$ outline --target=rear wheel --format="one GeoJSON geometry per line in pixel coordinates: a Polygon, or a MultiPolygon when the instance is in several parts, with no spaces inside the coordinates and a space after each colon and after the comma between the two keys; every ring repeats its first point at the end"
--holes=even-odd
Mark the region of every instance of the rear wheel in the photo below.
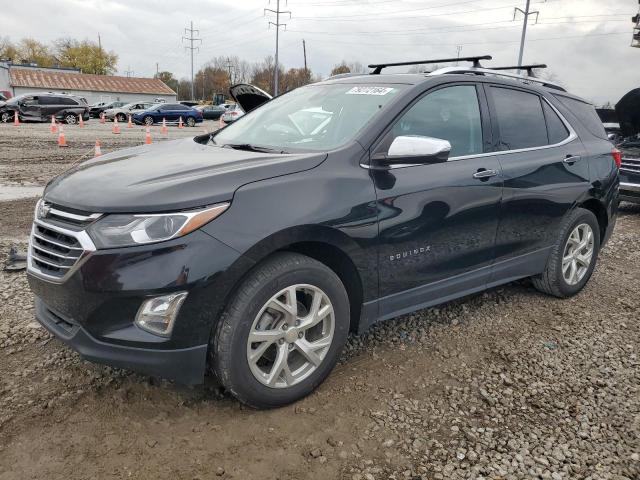
{"type": "Polygon", "coordinates": [[[594,214],[586,209],[578,208],[569,214],[562,225],[558,239],[552,250],[543,273],[532,279],[535,287],[542,292],[562,298],[573,296],[583,289],[591,276],[596,264],[600,246],[600,231],[598,222],[594,214]]]}
{"type": "Polygon", "coordinates": [[[118,121],[122,123],[126,121],[126,116],[124,114],[120,113],[119,112],[116,116],[118,121]]]}
{"type": "Polygon", "coordinates": [[[71,125],[78,123],[78,118],[75,114],[69,113],[68,113],[64,115],[64,120],[66,124],[71,125]]]}
{"type": "Polygon", "coordinates": [[[267,260],[256,268],[238,288],[219,321],[210,350],[213,370],[223,385],[242,402],[257,408],[271,408],[286,405],[308,395],[323,381],[333,368],[346,341],[349,325],[349,301],[344,287],[338,276],[322,263],[300,254],[280,253],[267,260]]]}
{"type": "Polygon", "coordinates": [[[188,117],[186,121],[187,126],[192,127],[194,127],[196,123],[196,122],[195,118],[191,117],[188,117]]]}
{"type": "Polygon", "coordinates": [[[145,116],[143,120],[143,121],[145,125],[149,126],[153,125],[154,121],[154,120],[152,116],[145,116]]]}

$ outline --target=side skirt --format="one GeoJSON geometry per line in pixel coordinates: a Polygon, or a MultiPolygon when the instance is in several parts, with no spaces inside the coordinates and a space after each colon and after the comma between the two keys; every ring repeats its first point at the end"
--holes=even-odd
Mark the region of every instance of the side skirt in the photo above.
{"type": "Polygon", "coordinates": [[[501,261],[492,265],[458,275],[451,278],[442,280],[391,295],[363,304],[358,333],[362,333],[375,323],[447,302],[520,279],[539,274],[544,270],[551,248],[547,247],[517,257],[501,261]]]}

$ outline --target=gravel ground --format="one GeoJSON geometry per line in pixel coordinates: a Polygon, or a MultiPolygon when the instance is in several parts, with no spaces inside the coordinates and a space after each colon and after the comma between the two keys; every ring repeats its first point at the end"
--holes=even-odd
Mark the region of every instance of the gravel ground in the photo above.
{"type": "MultiPolygon", "coordinates": [[[[640,329],[636,291],[640,288],[640,255],[636,247],[640,225],[640,208],[624,204],[615,234],[602,253],[595,274],[583,293],[566,301],[538,294],[526,280],[380,324],[364,335],[351,337],[340,364],[318,391],[296,405],[265,413],[246,409],[222,393],[211,378],[203,387],[187,388],[87,362],[55,340],[34,321],[31,297],[24,273],[0,273],[0,479],[166,478],[177,479],[433,479],[640,479],[640,329]]],[[[0,125],[0,183],[42,184],[54,170],[72,164],[77,153],[89,145],[90,135],[76,152],[68,148],[62,157],[56,147],[46,143],[46,128],[35,146],[24,147],[27,136],[0,125]]],[[[25,245],[35,199],[0,202],[0,252],[6,253],[11,244],[25,245]]],[[[128,140],[132,145],[139,141],[139,132],[128,140]]],[[[128,144],[119,136],[118,146],[128,144]]]]}

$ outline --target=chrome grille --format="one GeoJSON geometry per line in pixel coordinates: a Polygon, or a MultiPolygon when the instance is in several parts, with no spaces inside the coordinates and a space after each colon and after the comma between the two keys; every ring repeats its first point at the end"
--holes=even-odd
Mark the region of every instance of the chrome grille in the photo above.
{"type": "Polygon", "coordinates": [[[636,159],[629,158],[627,157],[623,157],[620,169],[626,171],[636,173],[640,173],[640,158],[636,159]]]}
{"type": "Polygon", "coordinates": [[[48,205],[40,201],[37,206],[28,251],[28,267],[30,272],[50,280],[61,282],[73,270],[88,253],[96,249],[84,228],[101,216],[98,214],[87,215],[73,212],[48,205]]]}

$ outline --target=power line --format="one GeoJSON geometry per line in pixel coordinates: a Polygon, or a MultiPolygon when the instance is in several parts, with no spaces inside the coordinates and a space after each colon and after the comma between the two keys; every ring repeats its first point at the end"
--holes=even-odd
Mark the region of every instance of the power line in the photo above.
{"type": "Polygon", "coordinates": [[[185,35],[188,31],[189,35],[188,37],[182,36],[182,41],[187,40],[190,42],[190,46],[184,48],[190,50],[191,56],[191,100],[195,100],[194,83],[194,49],[199,51],[199,47],[194,47],[194,42],[200,42],[202,45],[202,40],[193,35],[199,35],[199,30],[194,30],[193,25],[193,20],[190,23],[190,28],[185,28],[185,35]]]}
{"type": "Polygon", "coordinates": [[[280,23],[280,14],[288,14],[291,19],[291,11],[282,11],[280,8],[280,0],[276,0],[276,10],[264,8],[264,15],[268,12],[274,13],[276,16],[276,22],[269,21],[268,25],[271,26],[271,25],[275,26],[276,32],[275,64],[274,75],[274,96],[278,96],[279,70],[279,29],[282,25],[286,28],[286,23],[280,23]]]}

